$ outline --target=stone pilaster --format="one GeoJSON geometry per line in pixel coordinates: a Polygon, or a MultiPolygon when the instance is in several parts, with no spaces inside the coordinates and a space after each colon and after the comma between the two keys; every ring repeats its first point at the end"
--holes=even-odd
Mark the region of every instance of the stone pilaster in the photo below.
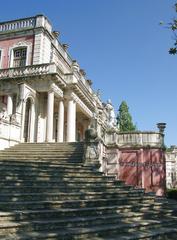
{"type": "Polygon", "coordinates": [[[63,142],[64,140],[64,103],[61,99],[59,102],[58,111],[58,131],[57,142],[63,142]]]}
{"type": "Polygon", "coordinates": [[[12,115],[13,111],[13,100],[12,95],[8,95],[7,100],[7,113],[8,115],[12,115]]]}
{"type": "Polygon", "coordinates": [[[48,94],[47,110],[47,139],[46,137],[47,142],[52,142],[53,140],[53,123],[54,107],[54,93],[53,91],[49,91],[48,94]]]}
{"type": "Polygon", "coordinates": [[[76,138],[76,102],[72,99],[68,99],[67,117],[67,142],[75,142],[76,138]]]}

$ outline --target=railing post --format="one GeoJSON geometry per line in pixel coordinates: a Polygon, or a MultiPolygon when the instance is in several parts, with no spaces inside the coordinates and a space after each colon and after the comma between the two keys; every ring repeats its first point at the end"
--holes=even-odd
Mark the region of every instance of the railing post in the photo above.
{"type": "Polygon", "coordinates": [[[94,167],[99,168],[101,166],[99,160],[100,153],[99,149],[99,145],[100,141],[98,138],[96,130],[94,128],[90,128],[85,131],[85,136],[84,153],[84,164],[86,165],[90,165],[94,167]]]}

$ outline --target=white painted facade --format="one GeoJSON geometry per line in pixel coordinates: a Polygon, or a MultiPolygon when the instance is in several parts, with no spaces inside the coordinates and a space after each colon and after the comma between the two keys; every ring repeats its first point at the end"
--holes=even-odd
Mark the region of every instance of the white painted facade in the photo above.
{"type": "Polygon", "coordinates": [[[109,120],[109,112],[105,106],[100,100],[98,95],[94,93],[91,87],[91,81],[87,79],[85,74],[77,62],[70,57],[67,50],[67,45],[59,42],[57,32],[54,32],[48,19],[42,15],[38,16],[6,22],[0,23],[0,48],[1,52],[0,69],[0,150],[20,142],[61,142],[65,141],[69,142],[80,141],[84,140],[84,132],[95,118],[98,131],[100,137],[108,126],[109,120]],[[14,67],[15,60],[18,67],[14,67]]]}
{"type": "Polygon", "coordinates": [[[171,148],[167,149],[166,156],[166,180],[167,188],[172,188],[177,187],[177,147],[175,146],[171,146],[171,148]]]}

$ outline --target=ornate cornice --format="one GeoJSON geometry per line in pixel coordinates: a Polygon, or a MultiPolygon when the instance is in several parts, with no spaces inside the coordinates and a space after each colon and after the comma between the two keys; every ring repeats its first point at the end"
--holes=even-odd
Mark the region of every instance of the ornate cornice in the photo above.
{"type": "Polygon", "coordinates": [[[51,86],[50,92],[51,91],[52,91],[59,97],[63,98],[63,92],[57,85],[53,83],[51,86]]]}
{"type": "Polygon", "coordinates": [[[85,104],[74,92],[70,92],[70,90],[65,97],[69,100],[70,99],[74,100],[80,107],[87,116],[92,117],[93,117],[93,113],[85,104]]]}

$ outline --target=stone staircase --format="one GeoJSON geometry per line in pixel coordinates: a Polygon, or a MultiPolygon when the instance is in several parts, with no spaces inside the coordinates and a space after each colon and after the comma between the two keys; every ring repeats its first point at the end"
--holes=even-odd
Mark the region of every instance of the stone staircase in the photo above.
{"type": "Polygon", "coordinates": [[[143,189],[136,189],[131,186],[125,185],[122,181],[116,180],[112,177],[105,176],[101,173],[93,166],[84,164],[83,157],[83,143],[70,143],[66,144],[54,143],[43,143],[39,144],[23,143],[0,152],[0,239],[7,240],[60,240],[75,239],[106,240],[161,239],[177,239],[177,206],[165,199],[160,200],[151,195],[146,195],[143,189]]]}

